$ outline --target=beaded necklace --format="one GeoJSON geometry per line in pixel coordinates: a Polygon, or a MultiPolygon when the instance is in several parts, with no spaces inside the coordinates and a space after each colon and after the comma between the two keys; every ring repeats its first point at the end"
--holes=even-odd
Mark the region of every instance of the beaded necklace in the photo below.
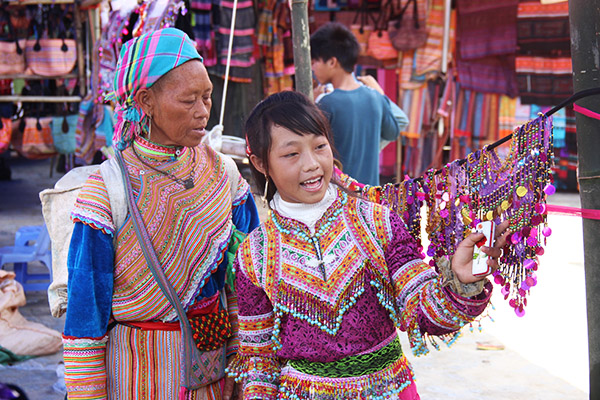
{"type": "Polygon", "coordinates": [[[304,224],[297,222],[297,228],[285,228],[275,212],[270,213],[270,217],[277,229],[282,233],[287,235],[291,235],[301,240],[309,242],[313,245],[317,258],[317,266],[325,282],[327,279],[325,265],[326,261],[323,256],[319,240],[329,229],[333,223],[337,220],[343,209],[347,201],[347,193],[341,192],[340,206],[335,208],[331,216],[327,217],[317,230],[312,235],[304,224]]]}

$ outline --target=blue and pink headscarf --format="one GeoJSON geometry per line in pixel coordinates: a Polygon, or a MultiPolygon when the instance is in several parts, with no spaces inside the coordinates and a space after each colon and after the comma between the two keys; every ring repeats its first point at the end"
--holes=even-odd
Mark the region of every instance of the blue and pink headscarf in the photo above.
{"type": "Polygon", "coordinates": [[[124,149],[135,136],[148,129],[149,119],[144,113],[140,106],[135,102],[134,97],[138,90],[144,88],[149,88],[161,77],[175,68],[190,60],[197,59],[204,61],[197,51],[195,45],[184,31],[174,28],[166,28],[139,36],[130,40],[123,45],[115,72],[114,89],[106,98],[117,103],[116,109],[117,125],[113,135],[113,141],[119,149],[124,149]]]}

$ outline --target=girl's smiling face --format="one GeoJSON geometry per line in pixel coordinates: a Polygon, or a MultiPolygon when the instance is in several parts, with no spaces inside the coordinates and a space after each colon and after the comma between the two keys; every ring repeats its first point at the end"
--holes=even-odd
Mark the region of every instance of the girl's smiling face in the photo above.
{"type": "Polygon", "coordinates": [[[271,129],[271,144],[268,155],[268,171],[265,170],[262,160],[255,156],[251,156],[251,160],[256,168],[264,174],[266,172],[276,187],[282,199],[288,202],[312,204],[318,202],[323,199],[332,176],[333,168],[333,156],[331,147],[325,135],[305,134],[301,135],[293,132],[288,129],[278,125],[273,125],[271,129]]]}

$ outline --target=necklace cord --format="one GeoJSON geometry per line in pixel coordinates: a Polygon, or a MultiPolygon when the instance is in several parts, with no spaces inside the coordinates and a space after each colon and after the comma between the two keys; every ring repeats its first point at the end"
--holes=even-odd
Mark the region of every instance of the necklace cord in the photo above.
{"type": "Polygon", "coordinates": [[[173,175],[159,169],[149,164],[142,159],[136,150],[134,145],[132,145],[132,149],[134,154],[135,154],[139,161],[147,167],[157,172],[166,176],[175,182],[183,186],[187,189],[193,187],[193,175],[195,167],[195,152],[193,148],[189,148],[192,153],[192,166],[189,179],[183,180],[173,175]]]}

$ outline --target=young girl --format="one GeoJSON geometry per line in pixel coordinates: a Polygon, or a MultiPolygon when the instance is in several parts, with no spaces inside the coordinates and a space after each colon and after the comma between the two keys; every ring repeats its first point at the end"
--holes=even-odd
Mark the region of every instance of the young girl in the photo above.
{"type": "MultiPolygon", "coordinates": [[[[421,354],[426,352],[424,335],[445,335],[456,331],[479,315],[487,306],[493,287],[487,280],[471,275],[473,245],[483,238],[483,234],[472,234],[460,244],[453,258],[438,260],[438,268],[444,278],[422,260],[415,241],[407,231],[400,217],[386,208],[351,195],[332,182],[333,157],[327,120],[318,108],[306,97],[296,92],[282,92],[270,96],[255,107],[246,123],[247,149],[257,182],[263,184],[272,212],[266,221],[249,235],[239,248],[235,265],[239,303],[240,349],[228,372],[243,384],[243,399],[419,399],[410,366],[402,351],[396,327],[408,333],[413,352],[421,354]]],[[[507,234],[496,239],[496,247],[482,250],[491,257],[499,258],[507,234]]],[[[492,268],[497,268],[497,261],[491,260],[492,268]]]]}

